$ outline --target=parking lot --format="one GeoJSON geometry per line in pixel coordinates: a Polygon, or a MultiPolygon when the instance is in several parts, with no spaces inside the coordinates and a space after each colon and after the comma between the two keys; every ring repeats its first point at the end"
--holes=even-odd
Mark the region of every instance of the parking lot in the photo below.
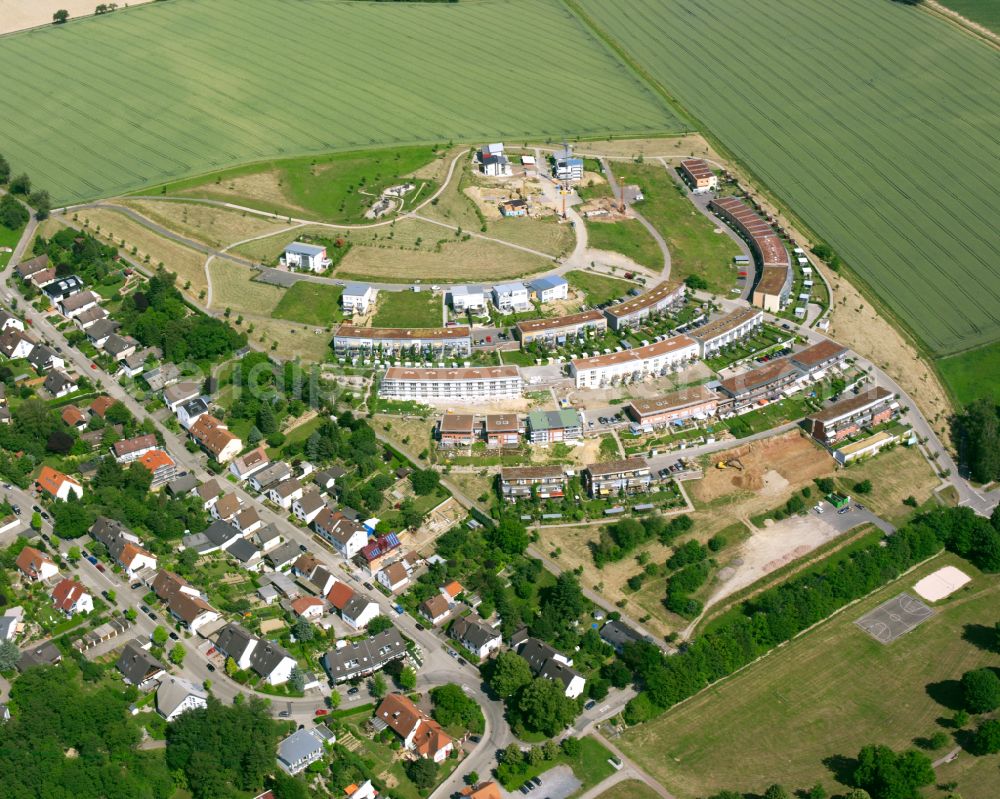
{"type": "Polygon", "coordinates": [[[575,776],[569,766],[559,765],[543,773],[536,778],[540,784],[532,784],[530,791],[527,784],[513,791],[502,791],[503,796],[507,799],[522,799],[526,796],[536,799],[567,799],[580,789],[582,783],[575,776]]]}

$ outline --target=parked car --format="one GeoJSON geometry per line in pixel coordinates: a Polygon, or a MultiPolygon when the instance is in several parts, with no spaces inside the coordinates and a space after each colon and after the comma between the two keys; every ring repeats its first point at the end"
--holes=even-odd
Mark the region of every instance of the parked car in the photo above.
{"type": "Polygon", "coordinates": [[[175,631],[170,631],[169,634],[170,639],[177,641],[179,640],[179,637],[175,631]]]}
{"type": "Polygon", "coordinates": [[[589,710],[596,706],[596,701],[592,699],[585,703],[584,708],[585,710],[589,710]]]}
{"type": "Polygon", "coordinates": [[[417,622],[415,625],[418,630],[423,631],[426,629],[421,623],[417,622]]]}
{"type": "Polygon", "coordinates": [[[329,710],[324,708],[320,708],[315,711],[315,716],[320,717],[325,716],[329,714],[329,710]]]}
{"type": "Polygon", "coordinates": [[[363,584],[366,589],[371,590],[375,590],[374,586],[369,582],[364,582],[363,584]]]}
{"type": "Polygon", "coordinates": [[[356,686],[350,688],[347,692],[347,696],[352,696],[357,695],[360,691],[360,689],[356,686]]]}
{"type": "Polygon", "coordinates": [[[18,504],[12,504],[12,508],[13,512],[17,515],[21,515],[22,511],[18,504]]]}
{"type": "Polygon", "coordinates": [[[149,615],[151,612],[150,608],[147,605],[143,604],[140,607],[141,611],[146,614],[149,615]]]}
{"type": "Polygon", "coordinates": [[[106,571],[104,565],[100,563],[95,563],[97,570],[103,573],[106,571]]]}
{"type": "Polygon", "coordinates": [[[216,667],[211,663],[205,664],[208,671],[212,672],[216,671],[216,667]]]}
{"type": "Polygon", "coordinates": [[[138,589],[142,587],[142,583],[139,581],[135,581],[137,582],[131,583],[129,587],[134,590],[138,589]]]}
{"type": "Polygon", "coordinates": [[[36,504],[32,506],[32,510],[35,512],[40,513],[42,512],[42,508],[36,504]]]}
{"type": "Polygon", "coordinates": [[[278,717],[285,718],[290,717],[290,711],[286,710],[283,710],[278,713],[278,717]]]}

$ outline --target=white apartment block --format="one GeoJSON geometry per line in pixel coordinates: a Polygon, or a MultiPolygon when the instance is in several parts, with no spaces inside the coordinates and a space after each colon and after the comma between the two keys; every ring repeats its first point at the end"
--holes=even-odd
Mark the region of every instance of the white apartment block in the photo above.
{"type": "Polygon", "coordinates": [[[637,327],[647,318],[658,315],[681,303],[684,299],[686,288],[684,284],[664,282],[636,298],[606,308],[604,312],[610,326],[614,331],[629,327],[637,327]]]}
{"type": "Polygon", "coordinates": [[[472,350],[470,328],[465,326],[409,329],[401,328],[368,328],[342,324],[337,330],[334,337],[334,348],[337,355],[346,357],[374,355],[390,356],[411,353],[436,357],[462,357],[470,355],[472,350]]]}
{"type": "Polygon", "coordinates": [[[485,292],[481,286],[461,285],[453,286],[450,292],[453,310],[457,313],[463,313],[469,310],[479,311],[484,309],[486,304],[485,292]]]}
{"type": "Polygon", "coordinates": [[[698,344],[688,336],[682,335],[641,347],[588,358],[577,359],[570,362],[570,375],[574,377],[577,388],[599,388],[623,382],[633,382],[650,377],[662,376],[683,369],[698,356],[698,344]]]}
{"type": "Polygon", "coordinates": [[[495,285],[492,290],[492,301],[495,307],[501,310],[521,310],[530,308],[529,293],[528,288],[522,283],[516,282],[495,285]]]}
{"type": "Polygon", "coordinates": [[[345,286],[341,299],[343,312],[354,315],[366,315],[375,298],[375,291],[372,286],[365,284],[353,283],[345,286]]]}
{"type": "Polygon", "coordinates": [[[517,366],[496,367],[445,369],[438,368],[418,369],[391,367],[387,369],[380,382],[379,396],[385,399],[402,401],[409,400],[427,403],[459,401],[482,402],[521,398],[524,384],[517,366]]]}

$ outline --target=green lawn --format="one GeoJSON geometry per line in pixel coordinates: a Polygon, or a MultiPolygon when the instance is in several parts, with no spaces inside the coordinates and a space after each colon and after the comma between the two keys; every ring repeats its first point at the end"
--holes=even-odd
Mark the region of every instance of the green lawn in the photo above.
{"type": "Polygon", "coordinates": [[[564,276],[571,286],[582,291],[585,295],[587,303],[591,305],[598,305],[608,301],[626,296],[630,290],[638,286],[629,281],[608,277],[588,272],[574,270],[567,272],[564,276]]]}
{"type": "Polygon", "coordinates": [[[987,346],[943,359],[937,360],[937,366],[948,388],[957,401],[958,405],[963,406],[980,397],[991,397],[996,400],[1000,400],[1000,343],[994,343],[987,346]]]}
{"type": "Polygon", "coordinates": [[[589,247],[621,253],[630,258],[640,265],[659,271],[664,267],[662,252],[653,238],[638,220],[631,219],[615,222],[586,222],[589,247]]]}
{"type": "Polygon", "coordinates": [[[388,291],[380,292],[377,310],[373,318],[373,326],[380,327],[409,328],[442,327],[442,302],[440,297],[425,289],[419,292],[405,291],[392,292],[388,291]]]}
{"type": "MultiPolygon", "coordinates": [[[[995,267],[1000,237],[1000,140],[996,135],[996,86],[1000,84],[1000,61],[994,48],[922,8],[886,0],[842,0],[834,5],[798,0],[691,0],[683,3],[658,0],[565,0],[570,7],[581,8],[616,46],[616,51],[688,112],[696,129],[704,130],[838,253],[857,278],[884,301],[935,354],[945,355],[1000,340],[1000,272],[995,267]],[[712,42],[712,47],[695,47],[694,42],[712,42]]],[[[998,15],[996,0],[965,0],[963,10],[998,15]]]]}
{"type": "Polygon", "coordinates": [[[328,326],[343,319],[340,304],[343,287],[300,280],[287,289],[275,308],[271,313],[272,317],[319,326],[328,326]]]}
{"type": "MultiPolygon", "coordinates": [[[[539,136],[637,134],[679,131],[683,126],[667,106],[558,0],[510,0],[503,5],[505,19],[531,19],[500,47],[483,46],[482,33],[497,25],[495,3],[416,3],[304,2],[283,5],[278,13],[271,0],[216,0],[209,4],[181,1],[122,8],[113,14],[72,19],[68,24],[4,36],[0,48],[0,73],[14,74],[30,65],[32,79],[5,89],[4,106],[24,111],[0,117],[0,142],[16,173],[24,171],[52,194],[53,204],[114,195],[256,161],[372,148],[506,140],[511,143],[539,136]],[[571,63],[574,77],[554,92],[549,81],[515,79],[509,65],[529,62],[535,75],[558,75],[571,63]],[[111,71],[97,53],[114,53],[115,69],[111,71]],[[111,97],[121,112],[108,113],[111,97]]],[[[311,189],[292,175],[282,188],[308,202],[340,206],[322,185],[311,189]]]]}
{"type": "Polygon", "coordinates": [[[638,183],[642,188],[645,199],[634,207],[665,237],[671,256],[671,280],[682,281],[691,274],[704,278],[713,292],[725,294],[736,284],[737,271],[732,265],[733,257],[740,252],[736,244],[724,233],[715,233],[717,225],[700,213],[683,193],[661,164],[629,164],[618,166],[619,179],[627,183],[638,183]]]}
{"type": "Polygon", "coordinates": [[[597,799],[659,799],[659,794],[654,791],[641,781],[635,780],[627,780],[617,784],[606,792],[601,794],[597,799]]]}
{"type": "Polygon", "coordinates": [[[943,0],[942,4],[955,11],[970,20],[986,27],[996,33],[1000,33],[1000,4],[995,0],[943,0]]]}
{"type": "MultiPolygon", "coordinates": [[[[439,155],[432,146],[410,147],[369,150],[259,162],[168,184],[146,191],[157,194],[212,198],[248,205],[277,213],[300,215],[305,211],[318,219],[341,222],[364,222],[364,213],[382,189],[405,182],[403,177],[434,160],[439,155]],[[229,187],[234,179],[273,173],[279,182],[284,201],[237,190],[236,195],[229,187]]],[[[421,196],[426,198],[435,187],[425,186],[421,196]]]]}
{"type": "MultiPolygon", "coordinates": [[[[7,247],[13,249],[19,241],[24,229],[24,225],[12,230],[3,225],[0,225],[0,248],[7,247]]],[[[0,252],[0,268],[5,267],[9,261],[12,254],[11,252],[0,252]]]]}
{"type": "MultiPolygon", "coordinates": [[[[965,638],[968,625],[993,627],[1000,592],[1000,577],[982,574],[958,558],[945,553],[743,670],[652,721],[629,730],[618,745],[680,799],[693,799],[725,789],[760,793],[777,781],[790,790],[810,787],[819,780],[830,794],[844,793],[845,787],[837,782],[838,758],[853,758],[862,746],[877,741],[901,750],[939,730],[954,734],[938,720],[952,716],[956,682],[966,670],[996,663],[996,657],[965,638]],[[967,588],[936,606],[934,616],[890,645],[879,644],[853,624],[867,611],[913,586],[918,579],[946,564],[954,564],[974,578],[967,588]]],[[[963,799],[991,799],[995,794],[996,758],[978,758],[962,753],[951,778],[941,769],[938,782],[956,779],[963,799]],[[964,768],[974,775],[963,779],[964,768]]],[[[947,793],[928,787],[923,794],[928,799],[939,799],[947,793]]]]}
{"type": "Polygon", "coordinates": [[[562,753],[553,761],[544,761],[533,766],[524,766],[514,778],[504,783],[507,790],[515,790],[526,781],[559,765],[568,765],[582,784],[579,792],[583,793],[613,774],[615,769],[607,761],[613,754],[592,736],[580,739],[581,747],[579,754],[575,757],[569,757],[562,753]]]}

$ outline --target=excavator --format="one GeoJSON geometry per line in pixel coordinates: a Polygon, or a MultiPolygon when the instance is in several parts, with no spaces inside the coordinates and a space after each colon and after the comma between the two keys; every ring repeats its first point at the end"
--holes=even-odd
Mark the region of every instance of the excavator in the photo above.
{"type": "Polygon", "coordinates": [[[744,469],[742,462],[737,458],[732,458],[725,461],[719,461],[716,466],[719,470],[730,468],[734,468],[741,471],[744,469]]]}

